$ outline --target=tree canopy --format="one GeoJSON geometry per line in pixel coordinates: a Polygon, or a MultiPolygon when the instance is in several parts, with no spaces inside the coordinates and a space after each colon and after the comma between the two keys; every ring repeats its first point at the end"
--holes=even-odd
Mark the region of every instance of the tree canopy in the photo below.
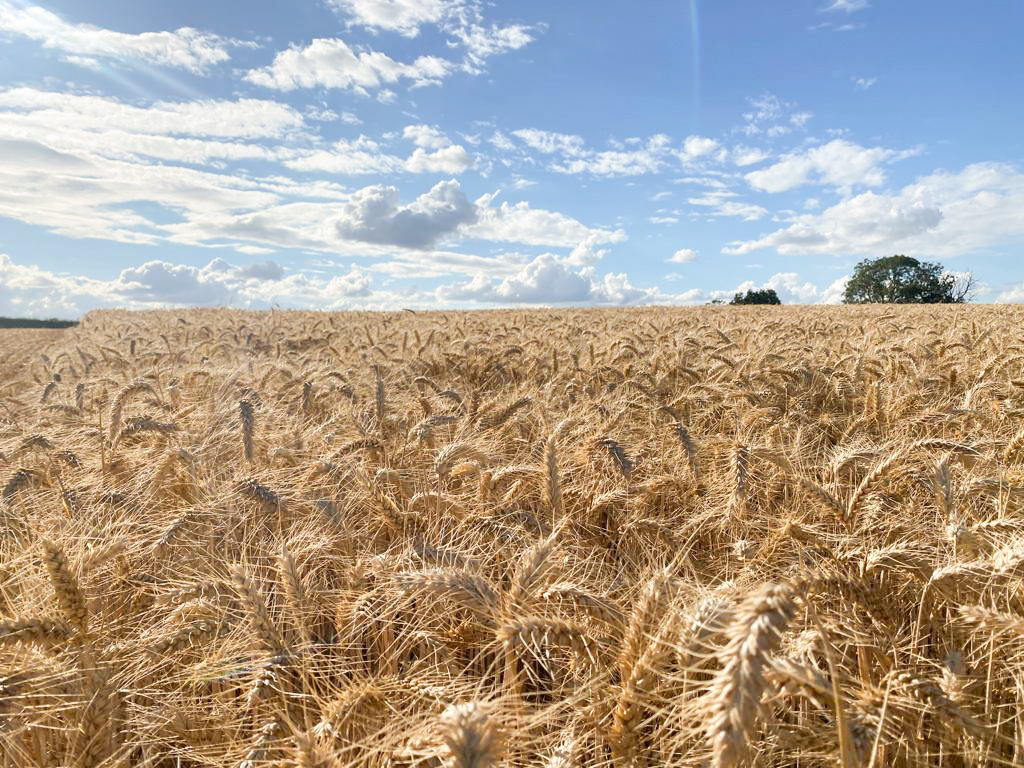
{"type": "Polygon", "coordinates": [[[845,303],[965,303],[968,299],[973,283],[970,274],[962,278],[946,273],[942,264],[924,262],[902,255],[862,260],[856,267],[845,289],[843,299],[845,303]]]}
{"type": "Polygon", "coordinates": [[[741,293],[736,293],[730,303],[733,305],[781,305],[781,302],[775,290],[768,288],[769,289],[752,290],[748,289],[745,294],[741,293]]]}

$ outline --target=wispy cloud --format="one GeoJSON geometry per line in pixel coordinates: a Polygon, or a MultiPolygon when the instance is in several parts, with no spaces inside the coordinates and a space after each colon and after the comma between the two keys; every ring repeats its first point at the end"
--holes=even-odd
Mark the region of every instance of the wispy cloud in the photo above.
{"type": "Polygon", "coordinates": [[[113,59],[129,62],[134,61],[187,70],[196,74],[206,73],[211,67],[230,60],[229,49],[240,42],[188,27],[172,30],[129,34],[86,24],[69,22],[59,15],[36,5],[0,0],[0,33],[34,40],[46,47],[64,52],[72,63],[93,67],[96,58],[113,59]]]}
{"type": "Polygon", "coordinates": [[[870,7],[870,0],[834,0],[820,10],[824,12],[840,12],[848,14],[860,11],[870,7]]]}

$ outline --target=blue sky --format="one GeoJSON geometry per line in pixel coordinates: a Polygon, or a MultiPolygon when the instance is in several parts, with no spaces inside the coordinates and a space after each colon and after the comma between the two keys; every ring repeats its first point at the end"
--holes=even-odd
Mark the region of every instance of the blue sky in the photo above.
{"type": "Polygon", "coordinates": [[[362,308],[564,305],[700,304],[748,287],[774,287],[785,302],[835,302],[852,267],[862,258],[902,253],[975,274],[979,301],[1024,301],[1024,102],[1021,98],[1024,4],[1014,0],[979,3],[866,0],[560,2],[453,0],[158,1],[0,0],[0,314],[74,317],[92,308],[202,305],[362,308]]]}

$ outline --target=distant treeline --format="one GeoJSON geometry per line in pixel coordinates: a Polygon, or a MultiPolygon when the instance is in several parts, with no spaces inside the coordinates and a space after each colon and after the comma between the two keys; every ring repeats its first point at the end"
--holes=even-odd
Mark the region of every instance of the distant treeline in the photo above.
{"type": "Polygon", "coordinates": [[[72,327],[78,325],[78,321],[53,319],[37,319],[0,317],[0,329],[17,328],[63,328],[72,327]]]}

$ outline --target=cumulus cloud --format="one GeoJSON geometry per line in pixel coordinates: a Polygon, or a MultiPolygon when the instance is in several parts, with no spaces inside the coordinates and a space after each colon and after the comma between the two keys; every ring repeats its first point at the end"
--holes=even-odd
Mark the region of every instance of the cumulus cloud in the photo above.
{"type": "Polygon", "coordinates": [[[385,30],[395,32],[407,37],[414,37],[418,35],[422,25],[439,23],[455,3],[448,0],[328,0],[330,6],[343,13],[355,24],[375,30],[385,30]]]}
{"type": "Polygon", "coordinates": [[[995,303],[1024,303],[1024,283],[1012,285],[1003,289],[995,298],[995,303]]]}
{"type": "Polygon", "coordinates": [[[789,154],[768,167],[747,173],[744,177],[753,188],[773,193],[783,192],[810,183],[833,186],[847,191],[856,186],[876,187],[885,183],[885,174],[881,165],[914,155],[916,151],[897,151],[879,147],[867,148],[843,139],[835,139],[825,144],[789,154]]]}
{"type": "Polygon", "coordinates": [[[760,284],[752,280],[743,281],[733,289],[710,291],[707,295],[710,299],[725,300],[731,299],[736,293],[744,293],[750,290],[773,289],[784,304],[832,304],[841,303],[843,291],[849,276],[839,278],[823,289],[794,272],[781,272],[773,275],[760,284]]]}
{"type": "Polygon", "coordinates": [[[693,262],[697,257],[697,252],[692,249],[684,248],[676,251],[668,260],[670,263],[683,264],[693,262]]]}
{"type": "Polygon", "coordinates": [[[957,173],[941,171],[923,177],[896,192],[881,194],[869,191],[844,200],[818,213],[795,216],[788,226],[753,240],[735,242],[723,250],[728,253],[743,254],[770,247],[782,255],[816,253],[843,255],[877,255],[878,251],[918,253],[940,256],[960,255],[1001,243],[1019,241],[1024,237],[1024,174],[1012,166],[988,163],[971,164],[957,173]]]}
{"type": "Polygon", "coordinates": [[[650,303],[684,303],[692,297],[693,291],[675,296],[633,286],[625,273],[598,274],[592,266],[578,266],[548,252],[514,265],[502,276],[491,269],[462,282],[443,284],[429,293],[416,289],[388,291],[375,289],[371,271],[351,264],[346,272],[337,271],[337,265],[326,265],[333,274],[288,272],[270,262],[239,266],[217,258],[202,267],[155,260],[124,270],[111,280],[97,280],[70,273],[60,274],[17,263],[8,256],[0,253],[0,315],[77,317],[92,309],[117,307],[137,309],[183,306],[232,306],[258,308],[274,306],[326,309],[377,308],[491,305],[499,306],[568,304],[610,306],[650,303]]]}
{"type": "Polygon", "coordinates": [[[235,268],[239,277],[250,278],[260,280],[279,280],[283,278],[285,273],[283,267],[274,261],[269,260],[235,268]]]}
{"type": "Polygon", "coordinates": [[[92,309],[116,307],[135,309],[182,306],[233,306],[266,308],[274,305],[341,309],[362,305],[367,298],[394,302],[394,297],[376,296],[372,288],[372,276],[365,270],[353,265],[347,273],[311,277],[302,273],[287,274],[281,266],[271,261],[236,266],[218,257],[201,267],[154,260],[123,270],[112,280],[99,280],[68,273],[56,273],[17,263],[5,254],[0,254],[0,315],[74,318],[92,309]]]}
{"type": "MultiPolygon", "coordinates": [[[[394,246],[422,248],[441,234],[462,234],[455,225],[479,221],[472,238],[573,247],[594,231],[571,217],[522,204],[477,212],[476,205],[465,201],[457,186],[448,189],[448,208],[419,210],[432,199],[430,195],[406,211],[391,194],[348,192],[333,181],[296,181],[279,175],[262,177],[186,167],[180,163],[196,160],[181,147],[167,148],[165,157],[173,163],[153,163],[136,155],[157,151],[141,139],[180,139],[117,131],[37,130],[44,122],[22,125],[23,114],[0,113],[0,152],[6,161],[0,165],[0,216],[26,222],[68,237],[92,237],[131,243],[156,243],[167,240],[191,246],[296,248],[351,253],[357,244],[371,242],[394,246]],[[353,208],[367,203],[367,198],[392,202],[398,236],[381,235],[380,221],[353,217],[353,208]],[[343,226],[326,225],[337,217],[343,226]]],[[[403,159],[382,151],[376,143],[366,138],[339,142],[321,150],[247,145],[266,153],[259,159],[277,159],[294,170],[353,174],[407,171],[457,172],[472,164],[467,154],[457,145],[403,159]]]]}
{"type": "Polygon", "coordinates": [[[425,125],[408,125],[403,130],[403,138],[412,141],[416,147],[412,154],[405,162],[405,169],[414,173],[435,172],[455,175],[466,171],[474,166],[474,160],[463,146],[455,144],[435,126],[425,125]]]}
{"type": "Polygon", "coordinates": [[[851,276],[845,275],[835,280],[821,292],[819,303],[826,304],[838,304],[842,303],[845,290],[851,276]]]}
{"type": "Polygon", "coordinates": [[[683,157],[687,159],[699,158],[712,152],[718,148],[719,144],[716,140],[706,137],[691,135],[686,138],[683,143],[683,157]]]}
{"type": "Polygon", "coordinates": [[[476,202],[478,215],[476,223],[464,229],[463,235],[469,238],[522,243],[528,245],[574,247],[579,243],[590,238],[592,243],[616,243],[626,240],[626,233],[620,229],[590,228],[573,218],[560,213],[533,208],[526,202],[511,203],[503,202],[497,206],[492,206],[493,194],[479,198],[476,202]]]}
{"type": "Polygon", "coordinates": [[[595,264],[603,259],[608,253],[608,249],[598,248],[600,244],[607,242],[607,237],[601,233],[596,233],[588,236],[578,243],[564,260],[565,264],[572,266],[586,266],[595,264]]]}
{"type": "Polygon", "coordinates": [[[627,276],[622,273],[611,273],[598,277],[591,266],[578,269],[552,254],[542,254],[523,266],[518,272],[499,281],[485,276],[479,276],[465,283],[439,287],[436,292],[438,300],[496,304],[521,304],[536,305],[569,304],[624,305],[649,301],[657,295],[655,291],[637,288],[631,285],[627,276]]]}
{"type": "Polygon", "coordinates": [[[383,31],[395,32],[406,37],[416,37],[424,25],[435,25],[449,36],[449,47],[464,49],[464,56],[461,69],[471,74],[481,74],[488,58],[524,47],[533,41],[538,28],[520,24],[507,24],[485,23],[480,0],[328,0],[328,4],[344,15],[350,23],[367,28],[374,32],[383,31]]]}
{"type": "Polygon", "coordinates": [[[343,40],[336,38],[317,38],[304,47],[294,47],[276,54],[272,64],[265,68],[250,70],[244,77],[251,83],[276,90],[289,91],[299,88],[327,88],[352,90],[363,95],[368,95],[370,91],[401,81],[407,81],[416,86],[438,84],[454,70],[451,61],[435,56],[420,56],[411,63],[398,62],[384,53],[372,50],[356,52],[343,40]]]}
{"type": "Polygon", "coordinates": [[[135,61],[187,70],[196,74],[204,74],[210,67],[229,60],[228,48],[237,42],[213,34],[186,27],[171,31],[148,32],[136,34],[123,33],[83,23],[70,23],[57,14],[38,6],[0,0],[0,33],[35,40],[45,47],[68,53],[70,62],[93,67],[95,58],[106,58],[124,61],[135,61]]]}
{"type": "Polygon", "coordinates": [[[415,149],[410,157],[405,161],[405,169],[414,173],[423,173],[428,172],[450,174],[459,174],[472,168],[474,164],[473,159],[462,145],[451,145],[431,152],[419,147],[415,149]]]}
{"type": "Polygon", "coordinates": [[[444,148],[452,144],[451,140],[435,126],[420,124],[405,126],[402,133],[404,139],[412,141],[416,147],[433,150],[444,148]]]}
{"type": "MultiPolygon", "coordinates": [[[[440,173],[453,175],[473,166],[474,158],[435,126],[412,125],[401,134],[416,147],[408,157],[366,136],[324,143],[295,108],[269,100],[254,99],[159,102],[144,107],[110,98],[19,88],[0,92],[0,215],[67,237],[102,239],[135,244],[174,244],[228,250],[251,256],[266,256],[280,249],[298,249],[374,259],[373,268],[403,270],[398,274],[471,274],[477,269],[502,270],[497,259],[436,249],[437,243],[476,240],[579,249],[572,258],[582,264],[599,259],[604,252],[596,245],[625,239],[624,231],[590,226],[559,212],[535,208],[525,201],[495,205],[491,195],[471,203],[453,179],[405,204],[394,186],[379,184],[353,190],[332,179],[316,179],[272,171],[263,176],[249,168],[234,170],[227,164],[251,160],[298,172],[353,176],[361,174],[440,173]]],[[[189,272],[152,266],[130,280],[144,287],[148,278],[181,283],[189,272]]]]}
{"type": "Polygon", "coordinates": [[[477,209],[465,196],[458,183],[453,180],[439,183],[406,206],[399,205],[399,192],[397,188],[378,185],[367,187],[356,192],[332,222],[339,236],[344,239],[422,249],[431,247],[442,238],[452,235],[462,226],[473,223],[477,218],[477,209]]]}
{"type": "Polygon", "coordinates": [[[130,301],[175,304],[218,305],[233,303],[234,291],[229,286],[231,271],[227,262],[216,260],[201,269],[188,265],[174,264],[154,260],[123,270],[118,279],[111,287],[111,294],[130,301]]]}

